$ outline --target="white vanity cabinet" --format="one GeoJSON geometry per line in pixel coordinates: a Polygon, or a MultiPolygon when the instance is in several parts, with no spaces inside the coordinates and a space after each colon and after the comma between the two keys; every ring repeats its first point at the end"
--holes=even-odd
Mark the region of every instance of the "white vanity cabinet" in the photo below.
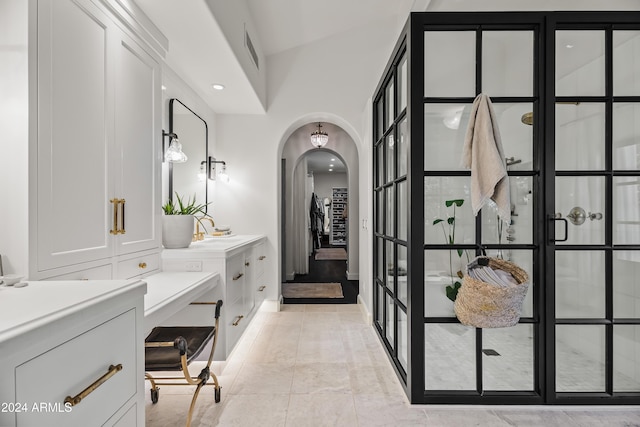
{"type": "MultiPolygon", "coordinates": [[[[209,239],[191,244],[189,248],[181,249],[165,249],[162,253],[162,271],[193,271],[216,272],[220,273],[221,285],[200,299],[203,301],[220,299],[224,301],[221,317],[221,329],[215,359],[226,360],[262,302],[264,293],[259,291],[260,286],[264,286],[264,267],[266,260],[264,253],[266,238],[260,234],[227,238],[209,239]]],[[[181,324],[187,320],[191,324],[206,324],[211,322],[211,314],[201,306],[189,306],[164,323],[168,325],[181,324]]]]}
{"type": "MultiPolygon", "coordinates": [[[[160,57],[153,49],[132,34],[104,0],[32,0],[29,21],[30,33],[34,35],[29,41],[30,62],[29,135],[29,224],[24,235],[29,236],[28,260],[18,263],[28,265],[28,271],[18,272],[36,280],[73,275],[91,279],[100,270],[103,279],[130,277],[120,273],[120,263],[141,252],[156,251],[156,261],[148,264],[159,264],[161,238],[161,118],[162,102],[160,57]]],[[[26,251],[14,254],[9,249],[2,254],[8,258],[25,257],[26,251]]]]}
{"type": "Polygon", "coordinates": [[[144,359],[143,302],[146,284],[138,280],[122,281],[31,281],[26,288],[0,288],[0,310],[3,314],[0,324],[0,403],[0,425],[5,426],[144,426],[144,359]]]}

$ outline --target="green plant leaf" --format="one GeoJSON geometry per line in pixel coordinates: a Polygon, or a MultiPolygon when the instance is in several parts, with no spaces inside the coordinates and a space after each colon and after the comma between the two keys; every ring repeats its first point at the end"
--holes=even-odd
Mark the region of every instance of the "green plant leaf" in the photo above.
{"type": "Polygon", "coordinates": [[[463,249],[457,249],[458,256],[461,257],[463,256],[461,255],[465,252],[464,251],[463,249]]]}
{"type": "Polygon", "coordinates": [[[459,290],[461,286],[461,282],[455,282],[453,286],[450,286],[452,285],[446,287],[446,295],[451,301],[455,301],[459,290]]]}
{"type": "Polygon", "coordinates": [[[449,244],[453,245],[454,243],[453,238],[454,237],[450,235],[449,238],[449,244]]]}
{"type": "Polygon", "coordinates": [[[447,219],[447,223],[450,225],[453,225],[455,222],[455,217],[450,217],[447,219]]]}
{"type": "Polygon", "coordinates": [[[451,207],[453,205],[454,201],[455,200],[449,200],[445,201],[445,206],[447,207],[451,207]]]}
{"type": "Polygon", "coordinates": [[[456,200],[452,200],[450,201],[458,207],[461,207],[463,205],[464,201],[463,199],[457,199],[456,200]]]}
{"type": "Polygon", "coordinates": [[[435,225],[439,223],[445,221],[442,219],[437,219],[433,221],[432,225],[435,225]]]}

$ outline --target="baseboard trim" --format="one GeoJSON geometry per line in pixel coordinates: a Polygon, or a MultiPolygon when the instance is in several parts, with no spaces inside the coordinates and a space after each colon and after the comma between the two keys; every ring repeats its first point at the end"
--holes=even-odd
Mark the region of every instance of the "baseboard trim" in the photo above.
{"type": "Polygon", "coordinates": [[[279,300],[264,300],[261,306],[261,310],[268,312],[279,312],[281,303],[279,300]]]}
{"type": "Polygon", "coordinates": [[[372,314],[368,309],[361,296],[362,295],[358,295],[357,300],[361,313],[367,325],[371,326],[373,323],[373,319],[372,314]]]}
{"type": "Polygon", "coordinates": [[[347,270],[346,275],[347,279],[350,280],[359,280],[359,273],[351,273],[348,271],[347,270]]]}

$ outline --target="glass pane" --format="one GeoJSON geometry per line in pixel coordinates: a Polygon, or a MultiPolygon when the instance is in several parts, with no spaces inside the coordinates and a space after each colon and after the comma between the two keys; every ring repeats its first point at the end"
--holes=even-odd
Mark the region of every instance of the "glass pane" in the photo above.
{"type": "Polygon", "coordinates": [[[407,282],[408,260],[407,247],[401,245],[397,245],[398,256],[397,275],[398,294],[398,298],[406,307],[408,302],[407,297],[407,282]]]}
{"type": "Polygon", "coordinates": [[[483,31],[482,36],[483,53],[482,62],[482,84],[483,92],[495,96],[533,96],[533,76],[534,40],[532,31],[483,31]]]}
{"type": "Polygon", "coordinates": [[[398,72],[397,76],[398,80],[399,91],[398,95],[399,109],[398,113],[402,112],[406,108],[407,104],[408,94],[408,72],[406,54],[402,59],[398,68],[398,72]]]}
{"type": "Polygon", "coordinates": [[[457,271],[463,271],[470,258],[474,257],[473,251],[463,251],[462,256],[458,256],[458,252],[455,250],[450,251],[444,250],[426,250],[425,253],[424,263],[425,267],[424,276],[425,317],[455,317],[453,301],[448,298],[446,293],[447,287],[453,287],[457,281],[461,283],[461,279],[457,275],[457,271]]]}
{"type": "Polygon", "coordinates": [[[614,96],[625,96],[640,95],[640,31],[613,31],[613,88],[614,96]]]}
{"type": "Polygon", "coordinates": [[[402,181],[397,184],[398,194],[398,238],[405,241],[407,240],[408,206],[407,186],[407,181],[402,181]]]}
{"type": "Polygon", "coordinates": [[[556,260],[555,264],[556,270],[556,318],[605,318],[605,259],[604,252],[596,251],[555,251],[556,260]]]}
{"type": "Polygon", "coordinates": [[[394,180],[395,176],[395,143],[393,133],[390,133],[385,139],[386,163],[386,182],[390,182],[394,180]]]}
{"type": "MultiPolygon", "coordinates": [[[[613,236],[614,244],[640,244],[640,176],[632,177],[613,177],[613,205],[614,231],[613,236]]],[[[596,212],[602,213],[601,210],[596,212]]]]}
{"type": "Polygon", "coordinates": [[[377,286],[376,288],[378,297],[377,302],[377,309],[376,314],[377,316],[376,321],[381,328],[383,327],[384,323],[384,311],[385,293],[382,287],[381,286],[377,286]]]}
{"type": "Polygon", "coordinates": [[[388,236],[394,236],[393,225],[394,227],[394,211],[395,201],[393,195],[393,186],[385,188],[386,202],[385,201],[386,211],[386,221],[385,234],[388,236]]]}
{"type": "Polygon", "coordinates": [[[638,279],[640,276],[640,251],[613,251],[613,294],[614,306],[613,313],[615,318],[640,318],[640,283],[638,279]]]}
{"type": "Polygon", "coordinates": [[[485,390],[533,390],[534,385],[533,346],[534,330],[532,324],[519,324],[508,328],[483,329],[483,386],[485,390]]]}
{"type": "MultiPolygon", "coordinates": [[[[469,120],[471,104],[425,104],[425,170],[462,170],[460,165],[465,135],[469,120]]],[[[533,111],[533,103],[494,103],[493,107],[497,117],[505,157],[509,159],[510,170],[533,170],[533,127],[522,122],[522,115],[533,111]]]]}
{"type": "Polygon", "coordinates": [[[619,170],[640,170],[640,104],[636,103],[615,103],[613,106],[613,168],[619,170]]]}
{"type": "Polygon", "coordinates": [[[425,244],[449,244],[449,238],[455,234],[455,243],[459,244],[464,243],[473,244],[475,240],[475,218],[472,211],[470,201],[470,177],[425,177],[425,197],[424,201],[425,217],[425,244]],[[446,201],[464,199],[462,206],[458,207],[454,205],[446,208],[446,201]],[[447,220],[454,217],[454,207],[455,209],[455,222],[450,227],[447,220]],[[443,218],[443,221],[434,225],[433,222],[443,218]]]}
{"type": "Polygon", "coordinates": [[[556,104],[556,149],[555,162],[557,170],[601,170],[605,168],[605,104],[579,103],[577,104],[556,104]]]}
{"type": "Polygon", "coordinates": [[[605,391],[605,327],[597,325],[556,325],[556,388],[557,392],[605,391]]]}
{"type": "Polygon", "coordinates": [[[386,262],[386,266],[387,278],[386,285],[393,294],[394,291],[395,270],[394,265],[393,242],[389,241],[385,241],[386,262]]]}
{"type": "Polygon", "coordinates": [[[381,234],[384,234],[384,227],[383,223],[384,217],[384,197],[383,190],[376,190],[375,195],[376,195],[377,205],[376,216],[377,222],[376,227],[376,231],[381,234]]]}
{"type": "Polygon", "coordinates": [[[394,86],[393,81],[390,81],[386,88],[385,95],[386,116],[385,129],[388,129],[393,123],[395,117],[394,102],[394,86]]]}
{"type": "MultiPolygon", "coordinates": [[[[567,228],[568,240],[564,242],[556,242],[556,244],[604,244],[605,220],[589,219],[589,213],[605,213],[604,205],[605,191],[605,181],[604,177],[593,176],[595,177],[557,177],[555,201],[556,205],[556,213],[560,213],[563,218],[574,220],[575,224],[569,221],[567,228]]],[[[556,240],[564,238],[564,225],[559,221],[555,221],[555,232],[556,240]]]]}
{"type": "Polygon", "coordinates": [[[376,242],[377,252],[377,258],[376,262],[377,266],[377,278],[380,282],[384,283],[385,276],[384,271],[385,271],[385,267],[383,255],[384,247],[384,239],[378,238],[376,242]]]}
{"type": "Polygon", "coordinates": [[[475,361],[475,329],[458,324],[425,324],[425,390],[475,390],[476,386],[475,361]]]}
{"type": "Polygon", "coordinates": [[[407,341],[407,333],[408,329],[407,320],[407,315],[402,310],[398,310],[398,359],[402,367],[407,371],[408,350],[407,341]]]}
{"type": "Polygon", "coordinates": [[[613,388],[614,392],[640,392],[640,325],[614,325],[614,357],[613,388]]]}
{"type": "Polygon", "coordinates": [[[512,262],[527,272],[529,279],[529,287],[525,298],[522,307],[521,317],[533,317],[533,309],[534,289],[535,285],[533,273],[533,251],[525,250],[516,250],[506,249],[501,251],[495,250],[487,250],[487,256],[500,257],[512,262]]]}
{"type": "Polygon", "coordinates": [[[408,158],[409,135],[407,127],[407,120],[406,118],[401,121],[398,127],[398,136],[397,140],[398,146],[398,177],[401,177],[407,174],[408,158]]]}
{"type": "Polygon", "coordinates": [[[509,180],[510,188],[510,194],[512,209],[512,216],[511,225],[507,226],[503,221],[498,221],[497,217],[497,213],[495,205],[487,205],[481,210],[482,218],[482,239],[484,244],[531,244],[533,237],[533,223],[534,200],[532,196],[533,181],[533,177],[523,177],[511,176],[509,180]]]}
{"type": "Polygon", "coordinates": [[[556,95],[561,96],[601,96],[605,94],[605,64],[604,60],[605,44],[605,31],[556,31],[556,95]]]}
{"type": "Polygon", "coordinates": [[[375,137],[376,141],[380,139],[382,136],[384,132],[384,124],[383,105],[383,100],[381,99],[377,102],[376,107],[376,112],[377,128],[376,126],[377,133],[375,137]]]}
{"type": "Polygon", "coordinates": [[[462,170],[460,164],[471,104],[424,104],[424,123],[425,138],[424,155],[424,164],[425,170],[462,170]]]}
{"type": "Polygon", "coordinates": [[[388,341],[393,348],[394,345],[394,334],[395,316],[395,312],[393,300],[388,294],[385,298],[386,304],[385,303],[386,311],[386,337],[388,341]]]}
{"type": "Polygon", "coordinates": [[[476,94],[475,90],[476,38],[474,31],[426,31],[425,36],[425,52],[424,56],[425,66],[425,96],[432,97],[472,97],[476,94]]]}
{"type": "Polygon", "coordinates": [[[378,187],[383,185],[385,176],[384,171],[385,171],[384,166],[384,152],[385,144],[381,143],[376,146],[377,168],[376,172],[377,180],[377,185],[378,187]]]}

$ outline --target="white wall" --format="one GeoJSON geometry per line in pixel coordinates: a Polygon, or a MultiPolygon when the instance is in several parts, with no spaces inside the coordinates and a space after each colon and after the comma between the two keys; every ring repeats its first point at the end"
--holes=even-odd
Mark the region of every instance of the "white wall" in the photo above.
{"type": "Polygon", "coordinates": [[[315,193],[322,198],[328,197],[330,200],[332,196],[332,188],[337,187],[348,187],[347,173],[334,173],[330,172],[324,173],[314,172],[315,193]]]}
{"type": "MultiPolygon", "coordinates": [[[[218,117],[218,157],[228,161],[231,170],[237,164],[238,174],[233,172],[231,190],[216,191],[215,202],[226,207],[221,220],[232,223],[243,232],[265,232],[269,238],[268,257],[279,259],[280,236],[279,229],[280,216],[278,195],[280,160],[283,146],[293,132],[304,124],[315,121],[329,122],[339,126],[356,142],[360,167],[358,178],[369,168],[370,158],[366,148],[371,144],[370,133],[371,122],[368,102],[388,60],[404,22],[391,18],[386,20],[310,44],[302,48],[295,48],[267,58],[267,91],[269,95],[268,113],[264,116],[222,115],[218,117]],[[322,58],[324,66],[318,66],[318,58],[322,58]]],[[[359,277],[362,297],[370,298],[370,258],[360,256],[359,277]]],[[[360,205],[371,206],[369,183],[360,179],[360,205]]],[[[271,283],[279,283],[279,263],[273,261],[265,273],[271,283]]],[[[369,211],[356,216],[351,212],[355,228],[369,217],[369,211]]],[[[279,285],[277,292],[271,287],[267,299],[276,300],[279,296],[279,285]]],[[[353,242],[356,250],[367,242],[353,242]]]]}
{"type": "Polygon", "coordinates": [[[21,0],[3,0],[0,4],[0,64],[0,95],[0,126],[3,135],[0,139],[0,181],[0,248],[5,274],[12,273],[28,274],[28,264],[28,229],[29,207],[28,203],[29,139],[29,94],[28,9],[28,2],[21,0]]]}

